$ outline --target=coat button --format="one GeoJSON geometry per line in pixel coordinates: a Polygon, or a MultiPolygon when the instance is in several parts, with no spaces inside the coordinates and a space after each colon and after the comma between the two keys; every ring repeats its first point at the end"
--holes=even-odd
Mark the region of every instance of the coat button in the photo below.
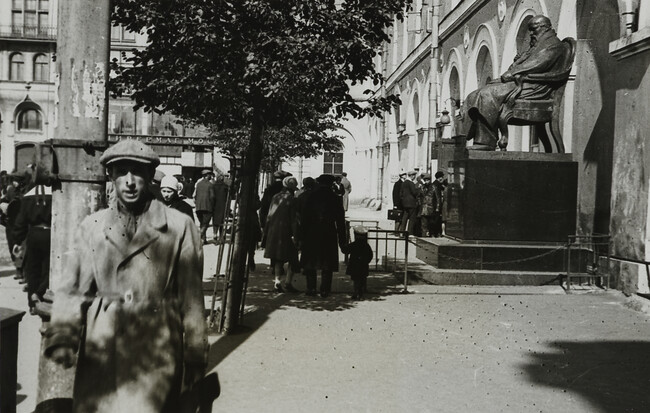
{"type": "Polygon", "coordinates": [[[133,291],[131,290],[129,290],[124,293],[124,302],[130,304],[133,300],[133,291]]]}

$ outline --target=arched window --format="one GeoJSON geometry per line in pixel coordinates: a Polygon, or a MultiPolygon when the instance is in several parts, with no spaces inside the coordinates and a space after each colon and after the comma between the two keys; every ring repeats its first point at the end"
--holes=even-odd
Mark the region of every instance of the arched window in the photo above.
{"type": "Polygon", "coordinates": [[[23,110],[19,113],[17,121],[17,129],[20,131],[38,131],[42,130],[42,117],[39,111],[35,109],[32,108],[23,110]]]}
{"type": "Polygon", "coordinates": [[[480,87],[484,86],[492,80],[493,72],[493,68],[491,55],[489,50],[487,46],[482,46],[479,52],[476,63],[476,67],[478,86],[480,87]]]}
{"type": "Polygon", "coordinates": [[[34,62],[34,82],[49,82],[49,64],[47,56],[43,54],[40,54],[35,57],[34,62]]]}
{"type": "Polygon", "coordinates": [[[14,53],[10,58],[10,70],[9,79],[13,81],[24,81],[24,61],[22,53],[14,53]]]}

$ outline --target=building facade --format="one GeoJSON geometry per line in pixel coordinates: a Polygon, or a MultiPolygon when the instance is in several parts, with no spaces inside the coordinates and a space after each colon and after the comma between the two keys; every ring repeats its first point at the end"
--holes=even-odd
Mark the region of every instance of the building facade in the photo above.
{"type": "MultiPolygon", "coordinates": [[[[461,106],[469,93],[505,72],[518,52],[524,51],[529,41],[527,26],[530,17],[541,14],[549,17],[560,40],[570,36],[576,40],[575,60],[565,89],[560,111],[560,127],[564,149],[578,165],[578,200],[575,232],[579,234],[610,234],[612,238],[613,275],[616,287],[628,293],[648,293],[650,250],[650,181],[645,172],[650,165],[650,154],[645,151],[650,121],[648,114],[650,95],[650,2],[633,0],[415,0],[404,21],[396,21],[389,33],[392,40],[377,59],[377,67],[384,72],[387,82],[375,92],[400,94],[402,105],[381,119],[367,119],[353,123],[367,154],[367,162],[361,165],[362,172],[372,180],[367,186],[365,196],[377,199],[386,207],[391,207],[390,190],[401,169],[447,170],[448,164],[439,152],[443,144],[464,133],[461,106]]],[[[510,125],[508,151],[543,152],[548,150],[541,142],[549,129],[510,125]]]]}
{"type": "MultiPolygon", "coordinates": [[[[8,171],[21,170],[32,161],[34,144],[54,137],[55,98],[57,85],[55,68],[58,1],[54,0],[0,0],[0,169],[8,171]]],[[[161,157],[161,170],[168,174],[197,177],[201,169],[216,167],[226,172],[229,167],[228,161],[215,154],[213,143],[207,138],[204,130],[190,127],[169,114],[146,113],[143,109],[134,112],[132,100],[128,96],[110,100],[108,118],[108,137],[110,143],[127,138],[139,139],[152,144],[161,157]]],[[[112,26],[111,31],[111,45],[110,58],[122,65],[128,64],[127,59],[132,49],[144,47],[147,41],[146,36],[128,31],[119,26],[112,26]]]]}

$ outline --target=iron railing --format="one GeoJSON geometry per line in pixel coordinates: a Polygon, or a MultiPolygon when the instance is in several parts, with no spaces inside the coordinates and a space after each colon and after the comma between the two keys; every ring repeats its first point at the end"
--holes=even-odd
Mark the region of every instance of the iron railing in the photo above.
{"type": "Polygon", "coordinates": [[[57,34],[57,28],[54,26],[37,26],[15,25],[0,25],[0,38],[21,39],[48,40],[56,40],[57,34]]]}

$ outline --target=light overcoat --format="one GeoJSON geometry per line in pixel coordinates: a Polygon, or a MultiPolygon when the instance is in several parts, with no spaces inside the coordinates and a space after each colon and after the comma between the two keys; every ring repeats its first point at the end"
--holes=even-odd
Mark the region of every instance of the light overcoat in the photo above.
{"type": "Polygon", "coordinates": [[[294,196],[288,189],[284,189],[279,193],[274,195],[271,201],[264,231],[265,257],[283,262],[294,263],[298,261],[298,253],[292,237],[298,237],[298,223],[296,213],[294,196]]]}
{"type": "Polygon", "coordinates": [[[202,291],[203,254],[199,234],[194,224],[188,216],[153,199],[148,210],[138,217],[137,229],[132,239],[128,240],[119,221],[116,206],[89,215],[80,225],[74,248],[63,256],[63,271],[54,300],[51,326],[46,335],[45,348],[46,355],[59,345],[80,349],[73,395],[75,412],[140,412],[152,413],[177,411],[184,363],[206,363],[207,332],[202,291]]]}

